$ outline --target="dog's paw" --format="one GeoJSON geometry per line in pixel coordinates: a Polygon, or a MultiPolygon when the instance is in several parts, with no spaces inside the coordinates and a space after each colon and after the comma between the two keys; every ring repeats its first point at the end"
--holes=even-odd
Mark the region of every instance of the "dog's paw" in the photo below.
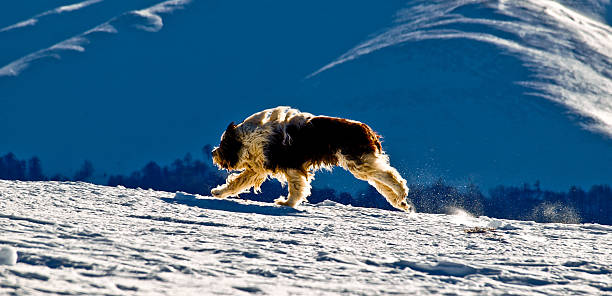
{"type": "Polygon", "coordinates": [[[286,198],[284,196],[280,196],[280,197],[274,200],[274,203],[278,205],[285,205],[286,203],[286,198]]]}
{"type": "Polygon", "coordinates": [[[283,206],[294,207],[294,205],[290,204],[285,197],[282,196],[273,201],[275,204],[283,206]]]}
{"type": "Polygon", "coordinates": [[[401,201],[399,205],[398,204],[398,209],[399,209],[408,213],[412,213],[415,212],[414,206],[406,201],[401,201]]]}
{"type": "Polygon", "coordinates": [[[223,195],[223,190],[218,188],[215,188],[211,190],[211,193],[213,197],[221,198],[225,197],[223,195]]]}

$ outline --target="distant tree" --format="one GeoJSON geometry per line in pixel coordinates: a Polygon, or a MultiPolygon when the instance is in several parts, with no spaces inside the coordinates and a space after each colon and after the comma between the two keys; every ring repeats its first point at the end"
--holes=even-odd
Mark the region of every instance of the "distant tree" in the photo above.
{"type": "Polygon", "coordinates": [[[246,199],[265,202],[273,202],[277,198],[281,196],[287,196],[287,188],[282,186],[281,183],[275,180],[268,180],[262,184],[261,188],[261,192],[256,194],[252,191],[248,193],[242,194],[240,196],[246,199]]]}
{"type": "Polygon", "coordinates": [[[308,197],[308,201],[311,203],[315,204],[321,202],[325,200],[329,200],[338,202],[338,199],[337,199],[335,190],[327,187],[320,189],[316,188],[312,188],[310,197],[308,197]]]}
{"type": "Polygon", "coordinates": [[[576,186],[571,186],[567,194],[567,198],[575,207],[580,209],[584,207],[587,202],[587,195],[585,191],[580,188],[576,186]]]}
{"type": "Polygon", "coordinates": [[[389,210],[395,210],[379,192],[372,186],[368,186],[363,190],[357,192],[356,196],[353,200],[351,204],[360,207],[377,208],[389,210]]]}
{"type": "Polygon", "coordinates": [[[584,215],[590,218],[589,220],[593,222],[601,223],[612,224],[612,218],[609,212],[612,207],[612,188],[608,185],[593,185],[590,189],[587,194],[587,201],[584,205],[582,210],[584,215]]]}
{"type": "Polygon", "coordinates": [[[15,180],[26,180],[26,165],[25,161],[18,160],[13,153],[8,153],[0,158],[0,179],[15,180]]]}
{"type": "Polygon", "coordinates": [[[484,210],[485,198],[477,185],[471,182],[467,186],[465,194],[464,202],[461,207],[472,214],[477,216],[484,215],[484,210]]]}
{"type": "Polygon", "coordinates": [[[349,193],[345,192],[341,192],[338,196],[336,200],[337,202],[346,205],[353,205],[353,199],[351,195],[349,193]]]}
{"type": "Polygon", "coordinates": [[[209,195],[211,189],[225,181],[225,174],[208,164],[199,160],[194,160],[192,156],[188,153],[182,158],[177,159],[169,166],[160,167],[159,165],[152,161],[145,165],[141,170],[133,172],[129,177],[118,175],[113,175],[109,177],[107,184],[111,186],[121,185],[130,188],[148,188],[173,192],[176,191],[183,191],[198,194],[209,195]]]}
{"type": "Polygon", "coordinates": [[[125,186],[126,182],[125,177],[121,175],[111,175],[107,181],[107,185],[110,186],[116,186],[121,185],[127,187],[129,186],[125,186]]]}
{"type": "Polygon", "coordinates": [[[49,177],[49,180],[54,181],[67,181],[71,180],[67,177],[63,175],[59,174],[57,174],[53,175],[50,179],[49,177]]]}
{"type": "Polygon", "coordinates": [[[538,192],[542,191],[541,190],[540,185],[540,181],[538,180],[536,180],[534,184],[535,190],[538,192]]]}
{"type": "Polygon", "coordinates": [[[73,178],[74,181],[89,181],[93,175],[94,170],[93,165],[91,161],[85,160],[82,165],[80,169],[76,172],[73,178]]]}
{"type": "Polygon", "coordinates": [[[164,185],[164,180],[161,167],[155,163],[156,162],[151,161],[141,170],[142,174],[141,186],[139,187],[146,188],[150,188],[154,189],[159,190],[163,189],[164,185]]]}
{"type": "Polygon", "coordinates": [[[27,176],[28,174],[28,180],[35,181],[39,181],[48,179],[43,175],[41,162],[39,158],[35,156],[28,160],[28,164],[27,166],[28,170],[27,176]]]}

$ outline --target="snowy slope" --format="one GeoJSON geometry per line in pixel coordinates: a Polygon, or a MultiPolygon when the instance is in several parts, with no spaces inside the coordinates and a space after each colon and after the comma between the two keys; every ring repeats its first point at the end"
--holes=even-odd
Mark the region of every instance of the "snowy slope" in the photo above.
{"type": "Polygon", "coordinates": [[[240,200],[220,200],[209,197],[99,186],[85,183],[30,182],[0,181],[0,211],[1,245],[15,247],[18,253],[17,265],[0,266],[0,293],[33,294],[92,295],[147,294],[156,295],[187,295],[191,294],[234,295],[255,293],[280,295],[347,294],[371,295],[376,294],[542,294],[555,295],[612,293],[612,227],[592,224],[566,225],[499,220],[481,217],[417,214],[410,216],[403,213],[343,206],[329,202],[303,206],[296,210],[263,203],[240,200]],[[475,226],[496,228],[484,233],[466,233],[475,226]]]}

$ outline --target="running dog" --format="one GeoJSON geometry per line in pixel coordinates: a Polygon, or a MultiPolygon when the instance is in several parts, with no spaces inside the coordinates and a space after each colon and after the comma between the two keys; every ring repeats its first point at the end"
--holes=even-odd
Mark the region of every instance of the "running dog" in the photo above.
{"type": "Polygon", "coordinates": [[[221,137],[220,145],[212,151],[213,163],[221,169],[242,172],[230,174],[225,183],[211,190],[213,196],[221,198],[236,196],[253,188],[255,193],[261,192],[260,186],[269,176],[277,179],[283,184],[288,183],[289,194],[286,199],[282,196],[275,200],[276,204],[292,207],[296,207],[310,195],[311,184],[315,171],[322,168],[330,169],[334,166],[340,166],[352,173],[356,178],[366,181],[377,189],[393,207],[408,212],[414,212],[414,206],[406,199],[409,191],[405,181],[394,167],[390,167],[388,155],[383,151],[378,135],[366,124],[356,121],[340,118],[324,116],[317,116],[284,106],[280,106],[253,114],[238,125],[231,122],[221,137]]]}

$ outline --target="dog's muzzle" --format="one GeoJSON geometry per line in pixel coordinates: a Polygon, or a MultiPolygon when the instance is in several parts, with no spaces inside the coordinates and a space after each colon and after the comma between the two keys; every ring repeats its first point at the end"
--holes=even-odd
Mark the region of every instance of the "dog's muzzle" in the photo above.
{"type": "Polygon", "coordinates": [[[212,156],[213,165],[214,164],[221,168],[230,170],[228,162],[224,160],[223,160],[220,155],[219,149],[218,147],[214,149],[213,150],[211,154],[212,156]]]}
{"type": "Polygon", "coordinates": [[[211,153],[213,163],[219,165],[220,165],[219,153],[218,149],[220,148],[214,148],[211,153]]]}

